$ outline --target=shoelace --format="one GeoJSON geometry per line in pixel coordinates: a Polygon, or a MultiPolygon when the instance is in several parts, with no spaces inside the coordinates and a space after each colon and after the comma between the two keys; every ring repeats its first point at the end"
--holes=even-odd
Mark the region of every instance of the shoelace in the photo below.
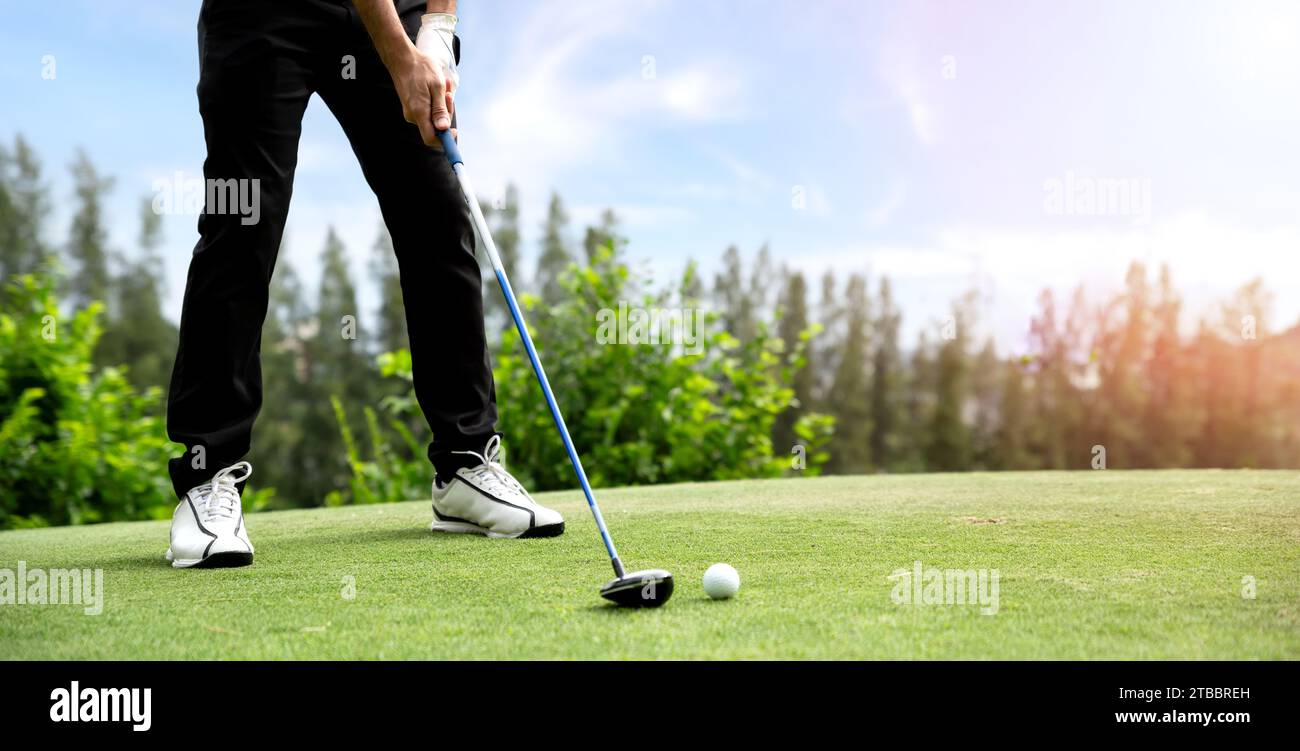
{"type": "Polygon", "coordinates": [[[480,464],[465,471],[486,490],[504,495],[514,495],[523,500],[531,501],[521,484],[508,472],[500,461],[501,447],[500,435],[494,435],[487,443],[483,453],[472,451],[453,451],[452,453],[474,456],[480,460],[480,464]]]}
{"type": "Polygon", "coordinates": [[[240,499],[237,484],[249,478],[253,472],[250,462],[244,461],[223,469],[217,472],[203,495],[203,503],[205,521],[211,521],[219,517],[228,519],[234,518],[240,499]]]}

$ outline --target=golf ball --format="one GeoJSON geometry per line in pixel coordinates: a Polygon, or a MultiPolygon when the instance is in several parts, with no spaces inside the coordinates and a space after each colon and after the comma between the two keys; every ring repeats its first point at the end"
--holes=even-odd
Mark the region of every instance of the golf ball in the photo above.
{"type": "Polygon", "coordinates": [[[740,587],[740,577],[736,569],[726,563],[718,563],[709,567],[703,575],[703,588],[707,595],[714,599],[726,599],[735,595],[740,587]]]}

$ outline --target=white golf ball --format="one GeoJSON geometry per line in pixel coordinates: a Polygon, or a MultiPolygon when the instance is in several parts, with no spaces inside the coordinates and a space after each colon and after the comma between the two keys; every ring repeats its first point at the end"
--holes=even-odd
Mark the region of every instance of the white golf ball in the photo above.
{"type": "Polygon", "coordinates": [[[714,599],[726,599],[735,595],[740,587],[740,577],[736,569],[726,563],[718,563],[709,567],[703,575],[703,588],[707,595],[714,599]]]}

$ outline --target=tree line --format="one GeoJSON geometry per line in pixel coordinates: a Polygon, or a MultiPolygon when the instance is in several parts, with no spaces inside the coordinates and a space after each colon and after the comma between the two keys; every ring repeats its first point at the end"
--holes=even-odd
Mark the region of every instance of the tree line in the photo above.
{"type": "MultiPolygon", "coordinates": [[[[787,272],[776,304],[784,308],[783,334],[788,340],[811,318],[826,329],[810,343],[812,367],[795,381],[796,401],[783,425],[805,410],[821,410],[836,418],[826,469],[827,473],[1114,468],[1300,468],[1300,323],[1278,331],[1269,320],[1271,298],[1258,278],[1245,284],[1187,331],[1182,299],[1166,266],[1154,271],[1134,261],[1119,292],[1093,300],[1080,284],[1064,301],[1051,288],[1040,291],[1034,316],[1026,323],[1026,346],[1021,353],[999,354],[990,338],[979,338],[978,295],[972,291],[954,301],[949,315],[924,327],[909,351],[900,343],[900,315],[887,277],[870,286],[864,273],[822,276],[818,303],[810,303],[807,282],[799,272],[787,272]]],[[[752,286],[751,301],[734,308],[742,313],[763,300],[763,291],[752,286]]],[[[723,285],[734,292],[738,275],[728,271],[723,285]]],[[[777,434],[776,447],[789,445],[789,435],[777,434]]]]}
{"type": "MultiPolygon", "coordinates": [[[[902,315],[889,279],[850,268],[809,278],[801,270],[775,266],[766,247],[747,257],[731,246],[713,278],[706,281],[689,265],[672,299],[708,310],[722,338],[683,383],[698,376],[713,384],[697,396],[721,405],[733,390],[780,401],[759,419],[737,418],[744,441],[761,440],[773,466],[788,474],[1092,468],[1115,467],[1300,467],[1300,326],[1275,327],[1269,317],[1270,297],[1259,279],[1245,285],[1189,331],[1171,271],[1132,264],[1118,294],[1090,300],[1081,287],[1065,298],[1043,289],[1021,353],[1001,353],[980,333],[978,298],[973,292],[954,300],[949,316],[923,326],[916,342],[902,341],[902,315]],[[771,379],[745,385],[726,365],[727,357],[771,379]]],[[[407,346],[398,267],[382,225],[369,252],[366,279],[353,278],[344,244],[331,228],[319,256],[319,284],[308,290],[283,253],[273,278],[263,341],[264,402],[250,458],[257,469],[253,507],[280,507],[356,501],[365,454],[378,451],[380,432],[401,437],[393,445],[414,478],[428,436],[394,356],[407,346]],[[358,289],[365,282],[379,290],[376,310],[360,311],[358,289]],[[376,412],[359,406],[385,407],[385,425],[377,433],[376,412]],[[355,339],[338,333],[348,316],[355,322],[355,339]]],[[[160,419],[178,332],[164,308],[160,223],[148,197],[142,197],[137,243],[130,251],[110,247],[104,205],[115,184],[80,153],[72,165],[72,217],[62,242],[49,224],[51,193],[37,154],[20,137],[0,148],[0,310],[10,314],[20,277],[39,274],[53,279],[62,316],[97,310],[99,329],[88,373],[118,368],[137,393],[158,392],[146,411],[160,419]]],[[[518,192],[511,186],[500,200],[484,202],[499,250],[539,329],[591,336],[595,299],[612,291],[654,303],[622,256],[625,243],[612,210],[575,234],[560,196],[552,194],[532,268],[524,269],[518,192]]],[[[499,293],[487,286],[484,297],[500,382],[509,378],[514,335],[499,293]]],[[[22,384],[0,370],[0,419],[16,415],[22,384]]],[[[634,435],[612,431],[609,456],[632,462],[634,435]]],[[[671,470],[661,467],[638,474],[610,474],[621,482],[669,481],[671,470]]],[[[544,487],[554,475],[540,466],[527,468],[544,487]]],[[[670,347],[652,354],[667,363],[682,356],[670,347]]],[[[575,400],[589,384],[570,383],[575,400]]],[[[666,384],[665,400],[682,385],[666,384]]]]}

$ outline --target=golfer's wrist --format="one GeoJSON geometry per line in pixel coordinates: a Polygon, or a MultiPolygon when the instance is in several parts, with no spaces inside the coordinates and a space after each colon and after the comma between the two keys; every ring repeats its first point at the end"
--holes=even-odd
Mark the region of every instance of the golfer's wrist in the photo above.
{"type": "Polygon", "coordinates": [[[415,45],[406,32],[391,0],[353,0],[366,29],[381,60],[392,76],[397,77],[399,73],[412,67],[419,57],[415,45]]]}
{"type": "Polygon", "coordinates": [[[381,60],[390,73],[395,78],[401,74],[414,68],[417,64],[421,55],[416,46],[404,37],[399,41],[395,41],[391,44],[382,46],[379,50],[381,60]]]}

